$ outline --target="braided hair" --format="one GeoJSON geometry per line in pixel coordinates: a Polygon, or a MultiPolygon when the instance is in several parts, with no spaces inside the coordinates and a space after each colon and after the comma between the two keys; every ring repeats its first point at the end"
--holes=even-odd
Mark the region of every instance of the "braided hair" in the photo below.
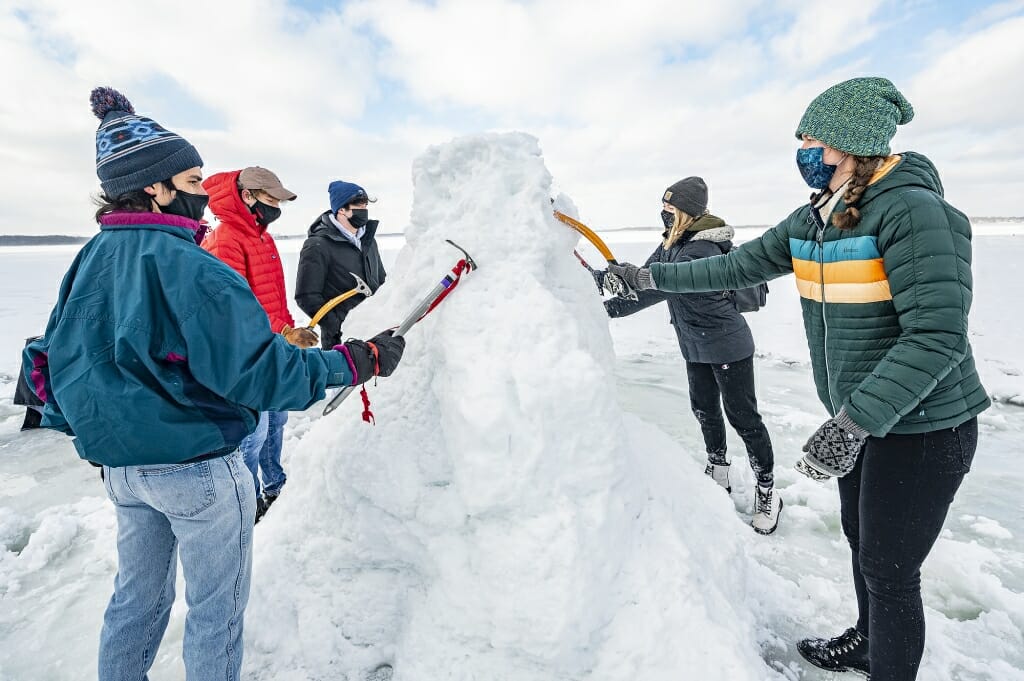
{"type": "Polygon", "coordinates": [[[860,211],[856,206],[866,190],[874,173],[885,158],[884,156],[854,156],[855,162],[854,170],[843,197],[846,208],[842,213],[833,213],[832,222],[838,229],[852,229],[856,227],[861,217],[860,211]]]}

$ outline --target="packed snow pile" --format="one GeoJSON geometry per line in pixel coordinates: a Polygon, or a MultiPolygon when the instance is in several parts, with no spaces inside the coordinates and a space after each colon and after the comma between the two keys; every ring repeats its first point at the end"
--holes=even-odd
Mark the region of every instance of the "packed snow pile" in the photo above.
{"type": "MultiPolygon", "coordinates": [[[[551,181],[536,140],[522,133],[466,137],[428,150],[413,166],[414,206],[406,242],[382,290],[352,314],[345,334],[363,338],[398,323],[462,256],[445,239],[464,246],[480,265],[439,308],[410,332],[404,360],[395,375],[369,387],[377,426],[362,423],[358,395],[312,426],[291,458],[287,491],[257,530],[252,593],[246,626],[248,675],[265,679],[359,678],[382,662],[394,665],[396,679],[667,679],[680,677],[737,681],[776,677],[760,658],[753,614],[745,596],[753,565],[744,554],[739,536],[747,532],[721,489],[685,466],[675,445],[622,415],[615,393],[614,358],[608,322],[592,280],[571,255],[578,236],[551,216],[551,181]]],[[[558,207],[574,214],[570,201],[560,197],[558,207]]]]}

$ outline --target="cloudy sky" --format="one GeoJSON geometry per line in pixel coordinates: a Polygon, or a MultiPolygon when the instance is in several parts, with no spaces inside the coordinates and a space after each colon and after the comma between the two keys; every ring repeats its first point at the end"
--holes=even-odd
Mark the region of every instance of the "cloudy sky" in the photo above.
{"type": "Polygon", "coordinates": [[[457,136],[487,131],[523,130],[538,137],[558,188],[574,198],[585,220],[597,228],[656,224],[662,189],[684,176],[701,174],[711,186],[711,208],[734,224],[774,224],[809,194],[794,168],[794,129],[806,104],[824,88],[848,77],[877,74],[892,79],[916,108],[916,120],[901,129],[892,146],[927,153],[940,168],[949,200],[972,216],[1024,216],[1024,1],[862,0],[857,3],[737,0],[430,0],[217,0],[203,3],[109,0],[6,0],[0,7],[0,234],[92,234],[90,197],[99,189],[94,167],[95,119],[89,110],[88,93],[96,84],[117,87],[140,112],[187,137],[201,151],[208,173],[258,164],[273,169],[299,196],[275,226],[279,233],[300,233],[326,205],[326,184],[332,179],[356,180],[380,200],[372,209],[385,231],[400,231],[407,222],[412,198],[411,163],[424,149],[457,136]]]}

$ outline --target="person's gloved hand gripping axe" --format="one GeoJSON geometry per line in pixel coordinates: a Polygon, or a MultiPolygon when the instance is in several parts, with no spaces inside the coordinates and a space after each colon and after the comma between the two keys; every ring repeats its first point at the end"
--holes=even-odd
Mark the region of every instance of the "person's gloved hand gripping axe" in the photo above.
{"type": "Polygon", "coordinates": [[[366,341],[351,339],[332,348],[344,355],[353,374],[353,385],[361,385],[376,376],[391,376],[402,357],[405,347],[405,340],[403,336],[395,336],[393,330],[387,330],[366,341]]]}

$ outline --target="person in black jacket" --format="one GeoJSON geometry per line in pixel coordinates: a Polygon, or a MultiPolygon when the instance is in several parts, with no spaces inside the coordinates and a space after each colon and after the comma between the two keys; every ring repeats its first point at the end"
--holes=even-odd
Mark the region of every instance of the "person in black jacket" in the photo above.
{"type": "MultiPolygon", "coordinates": [[[[753,363],[754,344],[751,331],[729,295],[721,291],[696,294],[675,294],[652,290],[639,291],[636,302],[616,297],[604,303],[610,317],[622,317],[667,300],[671,320],[686,364],[692,410],[701,427],[709,460],[705,472],[730,493],[729,462],[726,456],[726,435],[722,406],[729,422],[745,443],[749,461],[758,481],[752,525],[760,534],[771,534],[776,528],[783,503],[774,489],[772,442],[757,408],[753,363]]],[[[663,195],[662,220],[666,228],[663,241],[646,262],[681,262],[722,255],[732,248],[733,228],[707,211],[707,188],[702,178],[688,177],[669,187],[663,195]]]]}
{"type": "MultiPolygon", "coordinates": [[[[354,275],[359,276],[374,292],[384,283],[386,274],[375,238],[378,220],[368,220],[368,205],[371,201],[363,188],[355,184],[342,181],[333,181],[328,188],[331,210],[322,214],[310,227],[300,254],[295,291],[295,301],[304,312],[312,318],[325,303],[356,286],[354,275]]],[[[322,347],[328,350],[341,342],[341,327],[348,313],[363,301],[363,297],[357,295],[341,303],[324,316],[319,322],[322,347]]]]}

